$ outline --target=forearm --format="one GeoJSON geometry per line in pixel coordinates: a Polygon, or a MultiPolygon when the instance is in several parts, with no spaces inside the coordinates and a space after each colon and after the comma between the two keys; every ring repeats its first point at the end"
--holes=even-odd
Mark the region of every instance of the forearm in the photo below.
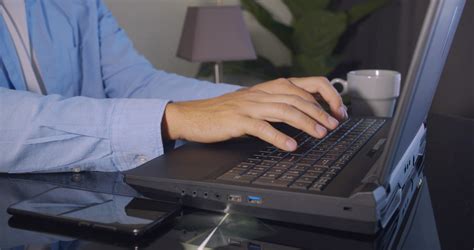
{"type": "MultiPolygon", "coordinates": [[[[222,83],[216,84],[182,76],[154,69],[152,66],[147,66],[143,64],[139,66],[130,66],[129,70],[133,73],[134,80],[126,81],[123,79],[111,79],[105,87],[109,96],[115,98],[151,98],[168,99],[174,102],[187,101],[191,100],[213,98],[242,88],[241,86],[222,83]],[[127,81],[129,84],[122,84],[127,81]]],[[[123,71],[121,77],[129,77],[127,72],[123,71]]]]}
{"type": "Polygon", "coordinates": [[[141,164],[146,160],[157,156],[163,153],[163,143],[161,137],[161,121],[164,109],[168,101],[155,99],[151,100],[137,99],[99,99],[80,97],[66,98],[56,95],[42,96],[23,91],[17,91],[0,88],[0,172],[16,173],[21,172],[49,172],[85,170],[96,171],[120,171],[129,169],[141,164]]]}

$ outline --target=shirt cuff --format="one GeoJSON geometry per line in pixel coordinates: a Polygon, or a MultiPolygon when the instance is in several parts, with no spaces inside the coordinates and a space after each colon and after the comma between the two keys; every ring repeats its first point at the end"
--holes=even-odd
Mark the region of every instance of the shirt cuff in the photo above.
{"type": "Polygon", "coordinates": [[[119,99],[114,107],[111,122],[111,141],[112,153],[116,162],[117,170],[122,171],[128,170],[138,166],[160,155],[164,152],[161,130],[161,122],[165,108],[169,101],[160,99],[119,99]]]}

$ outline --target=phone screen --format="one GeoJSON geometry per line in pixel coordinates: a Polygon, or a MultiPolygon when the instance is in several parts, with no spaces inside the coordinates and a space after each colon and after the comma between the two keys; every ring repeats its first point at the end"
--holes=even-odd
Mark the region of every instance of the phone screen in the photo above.
{"type": "Polygon", "coordinates": [[[65,222],[73,223],[83,226],[88,226],[111,231],[119,231],[137,235],[159,224],[172,215],[179,211],[179,205],[175,203],[164,201],[160,201],[130,197],[112,194],[100,193],[82,190],[65,188],[55,188],[29,199],[22,201],[11,206],[8,211],[14,215],[38,216],[44,219],[50,219],[65,222]]]}

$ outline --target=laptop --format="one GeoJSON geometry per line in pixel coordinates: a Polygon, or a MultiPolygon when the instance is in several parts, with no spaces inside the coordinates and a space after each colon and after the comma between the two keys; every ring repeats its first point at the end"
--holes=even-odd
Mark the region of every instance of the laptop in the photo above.
{"type": "Polygon", "coordinates": [[[318,139],[285,125],[277,127],[298,141],[298,149],[293,152],[282,151],[255,138],[245,137],[214,144],[189,143],[125,173],[126,182],[147,196],[169,193],[180,196],[184,205],[204,209],[229,213],[240,213],[266,219],[366,234],[374,234],[389,223],[395,213],[403,213],[423,179],[422,171],[426,132],[425,121],[466,0],[430,0],[424,21],[396,109],[393,119],[371,117],[352,117],[322,139],[318,139]]]}

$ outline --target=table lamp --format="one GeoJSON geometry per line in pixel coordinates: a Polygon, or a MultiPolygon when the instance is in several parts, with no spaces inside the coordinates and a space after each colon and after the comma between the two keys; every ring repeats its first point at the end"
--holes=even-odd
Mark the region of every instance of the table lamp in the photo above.
{"type": "Polygon", "coordinates": [[[214,6],[208,6],[188,7],[183,27],[177,55],[179,57],[192,62],[214,62],[214,79],[217,84],[222,81],[222,61],[231,61],[256,59],[255,51],[251,41],[250,35],[245,25],[240,6],[231,6],[218,5],[214,6]]]}

